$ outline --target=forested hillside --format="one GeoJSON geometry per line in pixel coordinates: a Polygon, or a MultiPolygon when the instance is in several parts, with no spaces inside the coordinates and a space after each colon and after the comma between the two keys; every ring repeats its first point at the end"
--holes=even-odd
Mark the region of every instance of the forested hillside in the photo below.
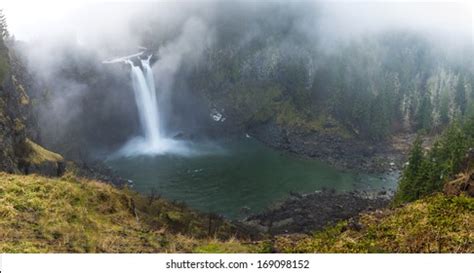
{"type": "Polygon", "coordinates": [[[359,30],[346,22],[339,26],[331,14],[340,9],[312,3],[258,3],[211,1],[203,6],[179,3],[157,8],[147,2],[129,14],[127,6],[118,6],[116,11],[100,7],[84,22],[84,9],[75,15],[80,21],[67,21],[82,31],[66,36],[63,29],[22,42],[9,34],[5,16],[0,12],[0,252],[201,252],[331,252],[474,252],[474,53],[470,39],[447,40],[446,29],[427,30],[410,21],[359,30]],[[103,14],[110,15],[110,24],[104,24],[103,14]],[[126,153],[131,146],[136,152],[126,153]]]}
{"type": "Polygon", "coordinates": [[[474,110],[472,84],[473,78],[468,55],[464,63],[456,63],[430,43],[428,39],[418,34],[404,31],[392,31],[374,36],[361,38],[340,46],[332,52],[327,53],[302,37],[294,38],[288,46],[287,34],[284,29],[271,29],[266,37],[254,37],[245,47],[235,48],[233,39],[223,46],[206,52],[205,63],[197,67],[192,75],[192,85],[203,91],[218,108],[224,108],[229,115],[236,115],[243,124],[252,124],[275,119],[277,123],[288,128],[299,127],[308,130],[321,130],[335,126],[351,136],[375,140],[381,140],[398,131],[436,130],[474,110]]]}
{"type": "Polygon", "coordinates": [[[277,238],[275,246],[279,251],[288,252],[438,252],[451,252],[472,253],[474,244],[474,154],[472,149],[473,145],[473,118],[462,124],[455,123],[445,130],[442,134],[428,151],[424,150],[421,145],[421,138],[417,139],[413,145],[409,160],[405,168],[391,208],[361,214],[356,218],[341,222],[322,231],[316,232],[311,236],[284,236],[277,238]]]}
{"type": "MultiPolygon", "coordinates": [[[[157,89],[163,96],[161,103],[163,122],[171,137],[178,134],[216,137],[231,132],[253,132],[256,138],[264,141],[271,130],[282,130],[288,134],[312,135],[314,139],[340,138],[339,143],[354,139],[372,143],[388,140],[395,134],[423,130],[429,133],[439,133],[447,124],[474,111],[472,52],[468,42],[447,41],[442,31],[426,32],[413,28],[394,26],[346,37],[331,25],[331,19],[322,15],[332,8],[304,3],[289,5],[276,3],[255,5],[215,3],[209,4],[222,12],[209,14],[203,9],[193,6],[189,7],[190,19],[176,17],[168,28],[163,28],[165,18],[150,20],[144,18],[131,21],[131,40],[155,53],[154,58],[157,89]],[[226,117],[223,123],[216,123],[209,117],[214,111],[226,117]]],[[[136,106],[127,102],[132,101],[131,86],[124,80],[128,75],[127,67],[104,65],[102,61],[121,52],[128,54],[137,49],[124,40],[115,47],[103,40],[103,48],[90,48],[75,40],[58,41],[38,40],[36,44],[26,44],[19,42],[13,44],[37,82],[29,92],[35,101],[35,112],[41,124],[40,131],[48,147],[57,147],[63,152],[78,159],[108,152],[123,144],[129,136],[138,133],[136,106]]],[[[332,151],[345,148],[329,142],[332,151]]],[[[297,142],[303,137],[297,136],[289,142],[297,142]]],[[[271,145],[281,149],[283,145],[271,145]]]]}

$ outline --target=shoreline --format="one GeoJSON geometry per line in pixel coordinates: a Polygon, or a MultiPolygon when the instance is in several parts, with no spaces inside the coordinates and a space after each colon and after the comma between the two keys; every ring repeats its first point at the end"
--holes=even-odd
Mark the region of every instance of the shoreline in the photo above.
{"type": "Polygon", "coordinates": [[[335,135],[327,134],[316,132],[304,132],[296,130],[289,130],[280,127],[272,123],[267,123],[250,130],[251,136],[271,148],[284,151],[311,159],[319,160],[339,169],[347,171],[363,172],[369,174],[382,174],[395,171],[401,171],[406,163],[411,146],[416,137],[416,133],[399,133],[386,140],[377,142],[369,142],[354,138],[345,138],[335,135]]]}
{"type": "MultiPolygon", "coordinates": [[[[235,223],[244,230],[248,230],[252,237],[271,235],[298,233],[306,233],[323,228],[343,220],[347,220],[357,216],[362,212],[380,209],[386,207],[390,202],[395,190],[388,187],[381,190],[368,190],[345,192],[336,192],[331,189],[315,192],[291,193],[281,201],[271,204],[269,209],[248,215],[242,219],[233,219],[220,215],[224,218],[235,223]]],[[[399,172],[402,168],[414,135],[407,134],[378,145],[379,147],[370,149],[373,154],[356,154],[348,159],[342,156],[340,150],[329,145],[324,152],[314,154],[314,150],[321,145],[311,145],[294,136],[289,135],[290,142],[283,146],[274,146],[280,142],[267,142],[252,131],[252,137],[263,144],[284,152],[310,159],[319,160],[343,171],[347,171],[377,175],[388,175],[395,172],[399,172]],[[383,162],[389,164],[375,164],[384,158],[383,162]],[[394,158],[398,159],[396,164],[390,164],[394,158]],[[335,155],[326,157],[331,150],[335,155]],[[362,162],[366,162],[357,168],[353,168],[362,162]],[[384,149],[378,148],[383,145],[384,149]]],[[[120,188],[124,186],[134,186],[132,181],[119,177],[108,165],[101,162],[80,165],[81,175],[100,180],[120,188]]],[[[351,146],[360,149],[362,144],[351,145],[351,141],[342,142],[336,141],[339,146],[351,146]]],[[[328,143],[327,139],[321,143],[328,143]]],[[[140,194],[147,196],[146,192],[140,194]]],[[[194,210],[200,210],[189,207],[194,210]]]]}
{"type": "Polygon", "coordinates": [[[368,211],[375,211],[385,208],[390,204],[394,192],[389,190],[384,190],[377,192],[359,191],[355,191],[343,193],[336,193],[332,190],[326,190],[305,194],[292,194],[283,202],[274,206],[273,208],[257,214],[250,215],[245,220],[238,221],[249,229],[257,230],[262,234],[266,234],[272,236],[276,235],[301,233],[308,234],[323,229],[328,226],[333,225],[340,221],[347,220],[357,217],[360,213],[368,211]]]}

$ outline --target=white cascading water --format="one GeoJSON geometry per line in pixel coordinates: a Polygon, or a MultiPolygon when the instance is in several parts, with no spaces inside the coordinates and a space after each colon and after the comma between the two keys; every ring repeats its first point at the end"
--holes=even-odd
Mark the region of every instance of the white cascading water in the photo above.
{"type": "Polygon", "coordinates": [[[131,79],[140,121],[140,124],[143,131],[143,135],[132,139],[119,151],[117,155],[133,156],[142,155],[153,155],[169,153],[184,155],[192,155],[193,151],[188,147],[187,143],[165,137],[160,127],[160,114],[158,106],[158,98],[155,86],[154,77],[150,63],[151,55],[144,59],[140,59],[142,53],[106,61],[103,63],[111,63],[124,62],[130,65],[131,69],[131,79]],[[141,65],[136,65],[129,59],[139,57],[141,65]]]}
{"type": "Polygon", "coordinates": [[[141,61],[143,71],[139,66],[135,66],[133,62],[129,60],[125,61],[131,65],[131,73],[132,83],[134,91],[136,104],[139,112],[140,122],[144,132],[144,136],[145,140],[151,148],[159,146],[161,137],[159,123],[159,116],[156,92],[153,75],[150,65],[150,58],[141,61]]]}
{"type": "Polygon", "coordinates": [[[192,143],[186,141],[167,138],[160,126],[160,110],[158,106],[159,97],[156,91],[154,77],[150,62],[152,55],[149,56],[145,59],[141,59],[145,52],[140,52],[135,54],[110,60],[102,61],[106,64],[121,63],[126,63],[130,65],[131,69],[131,79],[141,127],[143,131],[143,135],[132,139],[116,153],[110,157],[123,156],[156,155],[163,154],[178,154],[184,156],[191,156],[213,152],[218,148],[213,145],[209,145],[204,149],[196,149],[192,143]],[[136,65],[130,59],[138,57],[142,65],[136,65]]]}

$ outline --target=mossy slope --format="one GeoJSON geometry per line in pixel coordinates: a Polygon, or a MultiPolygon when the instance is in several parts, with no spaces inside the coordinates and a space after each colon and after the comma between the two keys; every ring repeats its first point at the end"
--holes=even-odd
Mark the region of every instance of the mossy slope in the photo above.
{"type": "Polygon", "coordinates": [[[360,252],[364,253],[373,252],[417,253],[422,252],[448,252],[453,253],[466,252],[470,253],[474,252],[474,198],[466,196],[447,196],[443,194],[436,194],[395,209],[388,209],[365,214],[361,216],[358,222],[346,221],[340,223],[321,232],[316,233],[312,236],[295,237],[287,236],[279,237],[275,244],[276,249],[283,252],[360,252]]]}
{"type": "Polygon", "coordinates": [[[126,189],[119,189],[104,183],[80,179],[67,175],[59,180],[35,175],[28,176],[0,173],[0,252],[152,252],[191,252],[195,249],[201,251],[208,249],[208,245],[217,244],[227,252],[247,252],[253,249],[233,239],[234,231],[231,225],[225,221],[213,220],[212,234],[209,234],[208,218],[181,205],[158,198],[146,198],[126,189]]]}
{"type": "Polygon", "coordinates": [[[60,155],[58,154],[48,150],[41,146],[35,143],[29,139],[26,139],[26,144],[28,147],[30,151],[30,153],[28,153],[27,158],[32,164],[40,164],[44,162],[45,161],[51,161],[53,162],[62,161],[65,159],[60,155]]]}
{"type": "Polygon", "coordinates": [[[17,175],[0,173],[0,252],[170,252],[208,252],[219,253],[276,251],[283,252],[474,252],[474,198],[463,195],[455,196],[436,194],[398,208],[380,210],[362,215],[358,221],[344,221],[311,236],[301,235],[278,236],[272,241],[250,242],[236,238],[237,231],[233,225],[223,219],[214,219],[210,230],[208,217],[179,204],[156,197],[144,197],[127,189],[121,189],[96,181],[80,179],[68,173],[62,178],[48,178],[36,175],[17,175]]]}

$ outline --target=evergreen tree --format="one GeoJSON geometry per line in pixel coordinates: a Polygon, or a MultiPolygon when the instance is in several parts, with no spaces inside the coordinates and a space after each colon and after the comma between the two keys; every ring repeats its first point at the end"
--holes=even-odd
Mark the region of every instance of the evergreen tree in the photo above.
{"type": "Polygon", "coordinates": [[[432,148],[428,154],[424,155],[421,145],[421,140],[418,136],[414,144],[410,154],[408,166],[404,170],[395,198],[395,204],[413,201],[421,197],[437,191],[441,191],[445,182],[453,179],[456,174],[462,171],[463,162],[465,159],[465,154],[468,149],[474,145],[474,117],[470,117],[462,127],[457,121],[449,126],[441,136],[434,144],[432,148]]]}
{"type": "Polygon", "coordinates": [[[433,108],[430,97],[428,92],[425,92],[422,96],[419,108],[418,109],[416,117],[417,129],[431,130],[432,126],[432,114],[433,108]]]}
{"type": "Polygon", "coordinates": [[[9,36],[8,27],[6,20],[6,18],[4,14],[2,9],[0,9],[0,37],[2,40],[6,40],[9,36]]]}
{"type": "Polygon", "coordinates": [[[455,101],[457,106],[458,106],[462,116],[463,114],[464,116],[467,107],[467,103],[466,92],[464,83],[464,79],[462,75],[460,75],[458,79],[458,80],[455,91],[455,101]]]}
{"type": "Polygon", "coordinates": [[[442,175],[440,175],[441,165],[443,162],[439,156],[440,150],[440,146],[439,142],[435,142],[427,157],[424,161],[418,177],[417,177],[421,185],[423,185],[421,188],[421,195],[425,195],[442,189],[443,182],[442,175]]]}
{"type": "Polygon", "coordinates": [[[450,106],[449,108],[450,102],[449,95],[447,92],[443,92],[441,95],[439,110],[440,116],[440,122],[443,126],[444,125],[448,124],[450,120],[450,116],[449,114],[450,106]]]}
{"type": "Polygon", "coordinates": [[[439,150],[437,154],[431,154],[430,157],[434,158],[440,162],[439,171],[440,175],[443,179],[447,179],[461,171],[460,168],[466,152],[469,147],[468,137],[459,122],[453,122],[445,131],[438,142],[439,144],[439,150]]]}
{"type": "Polygon", "coordinates": [[[405,169],[401,178],[395,199],[395,203],[400,203],[412,201],[418,199],[420,195],[421,189],[420,185],[417,185],[419,181],[419,175],[423,165],[423,161],[425,160],[422,145],[422,140],[420,135],[418,135],[413,145],[412,149],[410,153],[408,164],[405,169]]]}

